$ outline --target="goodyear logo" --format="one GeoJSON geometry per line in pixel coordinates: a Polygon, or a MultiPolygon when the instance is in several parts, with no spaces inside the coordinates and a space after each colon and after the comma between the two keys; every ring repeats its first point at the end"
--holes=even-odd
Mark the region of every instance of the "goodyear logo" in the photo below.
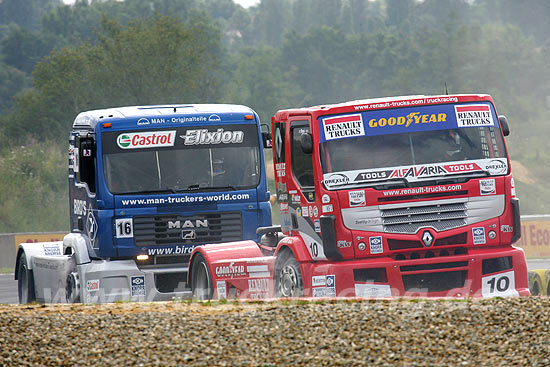
{"type": "Polygon", "coordinates": [[[401,116],[385,118],[373,119],[369,120],[368,124],[370,128],[384,127],[389,126],[401,126],[408,127],[412,124],[425,124],[446,122],[447,118],[447,113],[429,114],[420,114],[420,112],[412,112],[405,116],[401,116]]]}

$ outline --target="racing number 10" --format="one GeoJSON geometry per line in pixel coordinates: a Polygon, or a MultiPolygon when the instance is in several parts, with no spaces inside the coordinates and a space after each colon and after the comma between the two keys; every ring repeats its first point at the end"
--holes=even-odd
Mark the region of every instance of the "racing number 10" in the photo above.
{"type": "Polygon", "coordinates": [[[483,297],[506,296],[517,296],[518,294],[515,283],[515,276],[514,271],[507,271],[507,272],[491,275],[482,278],[482,293],[483,297]]]}
{"type": "Polygon", "coordinates": [[[490,293],[494,293],[495,289],[495,285],[498,292],[505,292],[509,287],[510,283],[510,279],[506,276],[503,276],[499,277],[494,277],[487,282],[490,287],[490,293]]]}

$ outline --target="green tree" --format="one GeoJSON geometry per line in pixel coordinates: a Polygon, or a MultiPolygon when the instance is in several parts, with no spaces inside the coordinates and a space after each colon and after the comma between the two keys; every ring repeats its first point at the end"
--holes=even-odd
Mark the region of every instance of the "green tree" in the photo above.
{"type": "Polygon", "coordinates": [[[15,110],[9,115],[0,117],[0,123],[6,136],[17,139],[25,139],[29,134],[38,140],[66,135],[69,127],[76,114],[84,110],[120,105],[135,105],[167,103],[213,102],[221,97],[219,70],[222,51],[219,32],[199,13],[185,24],[175,18],[158,16],[149,19],[132,21],[125,27],[117,21],[104,19],[97,45],[86,44],[68,47],[54,52],[38,64],[33,74],[33,89],[17,97],[15,110]]]}

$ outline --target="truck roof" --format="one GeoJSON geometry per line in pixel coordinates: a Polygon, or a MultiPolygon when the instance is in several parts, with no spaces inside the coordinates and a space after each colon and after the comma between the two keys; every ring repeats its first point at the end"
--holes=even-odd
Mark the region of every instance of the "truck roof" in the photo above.
{"type": "Polygon", "coordinates": [[[486,94],[457,94],[455,95],[415,95],[386,97],[356,100],[334,104],[320,105],[310,107],[282,110],[278,111],[275,116],[276,120],[285,120],[290,116],[294,115],[338,113],[347,112],[351,109],[359,112],[374,109],[382,109],[391,108],[408,107],[432,104],[443,104],[465,102],[488,101],[492,101],[492,98],[486,94]]]}
{"type": "Polygon", "coordinates": [[[194,115],[194,116],[226,113],[237,114],[256,114],[253,110],[246,106],[229,104],[174,104],[170,105],[154,105],[136,106],[118,107],[86,111],[79,113],[75,119],[73,127],[93,129],[100,121],[104,122],[129,118],[152,117],[167,118],[165,117],[187,116],[194,115]]]}

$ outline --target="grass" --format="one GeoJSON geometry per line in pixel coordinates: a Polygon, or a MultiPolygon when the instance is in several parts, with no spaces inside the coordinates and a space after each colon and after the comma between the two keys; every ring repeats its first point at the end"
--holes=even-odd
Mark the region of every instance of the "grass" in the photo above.
{"type": "Polygon", "coordinates": [[[14,271],[14,269],[10,267],[0,267],[0,274],[12,274],[14,271]]]}

